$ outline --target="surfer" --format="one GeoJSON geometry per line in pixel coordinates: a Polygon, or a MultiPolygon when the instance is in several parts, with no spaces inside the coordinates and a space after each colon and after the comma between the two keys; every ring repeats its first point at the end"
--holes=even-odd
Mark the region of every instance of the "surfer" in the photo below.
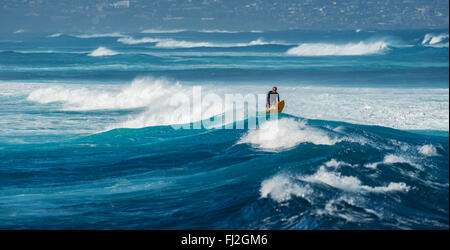
{"type": "Polygon", "coordinates": [[[268,92],[267,97],[267,105],[266,103],[267,108],[271,108],[269,107],[279,102],[280,100],[279,94],[277,92],[277,87],[274,86],[271,91],[268,92]]]}

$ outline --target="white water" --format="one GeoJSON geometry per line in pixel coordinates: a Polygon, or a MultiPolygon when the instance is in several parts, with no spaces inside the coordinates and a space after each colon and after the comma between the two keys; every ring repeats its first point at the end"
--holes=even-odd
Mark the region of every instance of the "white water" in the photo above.
{"type": "Polygon", "coordinates": [[[288,55],[299,56],[346,56],[367,55],[381,53],[387,49],[389,44],[385,41],[381,40],[382,41],[363,41],[356,43],[337,44],[329,43],[303,43],[296,47],[290,49],[286,52],[288,55]]]}
{"type": "Polygon", "coordinates": [[[422,45],[426,46],[435,47],[447,47],[449,46],[449,42],[448,40],[449,38],[449,34],[447,33],[443,33],[441,34],[426,34],[422,42],[422,45]]]}
{"type": "Polygon", "coordinates": [[[100,46],[95,50],[88,54],[88,56],[96,57],[105,56],[110,56],[117,55],[118,53],[118,52],[111,50],[105,47],[100,46]]]}
{"type": "MultiPolygon", "coordinates": [[[[385,126],[400,129],[431,129],[448,131],[449,127],[449,100],[448,89],[418,89],[374,88],[303,87],[279,86],[281,98],[286,100],[285,113],[304,118],[343,121],[353,123],[385,126]]],[[[192,86],[181,84],[177,87],[176,83],[167,80],[148,78],[139,78],[127,85],[93,85],[85,84],[81,85],[71,84],[36,84],[27,95],[28,100],[39,103],[60,103],[61,109],[66,110],[126,109],[140,107],[147,108],[155,97],[153,91],[157,89],[161,96],[163,103],[177,96],[177,93],[192,93],[192,86]]],[[[176,118],[175,113],[171,112],[167,105],[162,106],[157,110],[130,117],[119,126],[141,127],[159,125],[158,121],[178,123],[184,122],[187,118],[176,118]],[[156,112],[160,118],[150,122],[156,112]]],[[[202,86],[204,94],[213,93],[224,99],[225,93],[236,94],[264,94],[272,86],[241,85],[232,89],[224,85],[207,84],[202,86]]],[[[0,85],[3,93],[14,87],[14,83],[6,82],[0,85]]],[[[208,114],[215,114],[219,107],[209,107],[213,111],[204,110],[206,120],[208,114]]],[[[264,143],[260,145],[265,147],[264,143]]]]}
{"type": "Polygon", "coordinates": [[[305,198],[312,194],[313,190],[308,186],[303,186],[299,184],[295,183],[293,179],[287,175],[280,174],[265,180],[261,183],[260,194],[261,198],[267,198],[269,197],[278,202],[282,202],[290,200],[292,196],[302,197],[305,198]]]}
{"type": "Polygon", "coordinates": [[[270,198],[280,203],[288,201],[294,197],[300,197],[312,202],[321,193],[314,193],[314,192],[310,185],[315,184],[326,185],[340,190],[345,192],[354,193],[375,193],[398,192],[407,192],[412,188],[401,182],[391,182],[384,186],[371,186],[363,184],[357,177],[343,175],[337,172],[327,170],[325,166],[321,166],[313,175],[294,175],[286,173],[280,173],[265,180],[261,183],[260,192],[260,198],[270,198]]]}
{"type": "Polygon", "coordinates": [[[322,165],[317,172],[312,175],[307,176],[303,176],[297,177],[301,180],[312,183],[322,183],[333,187],[339,189],[346,191],[355,192],[382,192],[399,191],[403,191],[407,192],[411,189],[404,183],[398,183],[392,182],[385,186],[376,186],[374,187],[362,184],[362,182],[357,178],[353,176],[344,176],[337,172],[329,171],[322,165]]]}
{"type": "Polygon", "coordinates": [[[376,168],[381,164],[386,164],[405,163],[415,167],[419,169],[422,169],[422,166],[414,162],[407,156],[401,155],[389,154],[387,155],[386,155],[382,161],[378,162],[371,163],[365,164],[365,167],[372,168],[376,168]]]}
{"type": "Polygon", "coordinates": [[[245,42],[241,43],[223,43],[205,42],[199,41],[199,42],[179,40],[163,38],[154,38],[148,37],[140,38],[136,39],[132,37],[121,37],[117,41],[125,44],[132,45],[146,43],[155,43],[155,47],[164,48],[184,48],[207,47],[241,47],[261,45],[272,44],[284,44],[280,42],[268,41],[264,41],[260,38],[246,43],[245,42]]]}
{"type": "Polygon", "coordinates": [[[246,143],[265,151],[274,151],[285,150],[296,146],[301,143],[312,143],[318,145],[332,145],[343,140],[342,138],[338,138],[320,129],[308,126],[303,122],[296,121],[292,119],[282,118],[284,119],[268,121],[261,124],[259,128],[255,130],[251,130],[243,137],[242,137],[238,143],[246,143]]]}
{"type": "Polygon", "coordinates": [[[436,147],[430,144],[425,144],[427,145],[420,146],[419,149],[419,153],[420,153],[425,156],[431,157],[434,156],[438,156],[437,150],[436,147]]]}

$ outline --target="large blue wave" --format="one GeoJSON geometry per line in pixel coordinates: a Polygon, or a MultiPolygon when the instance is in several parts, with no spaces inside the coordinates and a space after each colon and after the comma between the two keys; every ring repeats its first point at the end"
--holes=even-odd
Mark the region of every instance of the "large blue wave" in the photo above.
{"type": "Polygon", "coordinates": [[[2,188],[0,193],[1,215],[0,228],[73,228],[96,229],[103,228],[126,229],[386,229],[448,229],[448,160],[449,153],[448,136],[434,136],[412,133],[383,127],[317,120],[310,120],[282,114],[278,119],[265,121],[256,129],[175,129],[170,126],[156,126],[137,129],[122,128],[78,138],[43,144],[4,144],[0,153],[0,181],[2,188]]]}

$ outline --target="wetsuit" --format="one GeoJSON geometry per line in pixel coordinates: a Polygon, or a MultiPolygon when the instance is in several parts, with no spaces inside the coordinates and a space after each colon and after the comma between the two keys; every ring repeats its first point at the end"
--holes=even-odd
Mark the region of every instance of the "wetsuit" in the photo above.
{"type": "Polygon", "coordinates": [[[268,106],[271,106],[275,104],[280,101],[279,94],[275,91],[276,92],[270,91],[269,91],[267,95],[267,101],[266,103],[270,105],[268,106]]]}

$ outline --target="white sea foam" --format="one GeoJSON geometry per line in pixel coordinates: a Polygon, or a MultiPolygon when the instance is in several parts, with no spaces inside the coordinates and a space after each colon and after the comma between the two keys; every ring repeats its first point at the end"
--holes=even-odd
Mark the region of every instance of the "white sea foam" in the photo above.
{"type": "Polygon", "coordinates": [[[427,145],[419,146],[418,149],[419,153],[421,153],[423,155],[431,157],[432,156],[436,156],[438,155],[436,147],[431,144],[425,144],[427,145]]]}
{"type": "Polygon", "coordinates": [[[132,37],[122,37],[117,40],[118,42],[131,45],[137,44],[148,43],[155,43],[155,47],[166,48],[184,48],[207,47],[241,47],[262,45],[271,44],[282,44],[281,42],[269,41],[265,41],[261,38],[251,41],[247,43],[225,43],[203,42],[204,41],[197,42],[180,40],[176,40],[168,38],[155,38],[147,37],[136,39],[132,37]]]}
{"type": "Polygon", "coordinates": [[[364,166],[370,168],[377,168],[378,165],[383,164],[389,164],[387,165],[398,163],[405,163],[415,167],[419,169],[422,169],[422,166],[413,162],[413,161],[406,156],[391,154],[389,154],[384,157],[383,161],[365,164],[364,166]]]}
{"type": "Polygon", "coordinates": [[[146,38],[135,39],[132,37],[121,37],[123,38],[119,38],[117,41],[122,43],[131,45],[145,43],[155,43],[160,41],[160,39],[151,38],[145,37],[146,38]]]}
{"type": "Polygon", "coordinates": [[[160,40],[156,43],[155,47],[166,48],[185,48],[204,47],[223,47],[227,45],[217,43],[205,42],[195,42],[185,41],[181,41],[170,39],[163,39],[165,40],[160,40]]]}
{"type": "Polygon", "coordinates": [[[45,104],[45,103],[62,102],[64,110],[98,110],[109,109],[113,110],[120,109],[130,109],[148,106],[152,102],[159,98],[167,97],[173,91],[180,87],[176,85],[171,86],[165,79],[139,78],[134,80],[131,84],[123,87],[107,87],[99,86],[96,88],[90,88],[85,86],[64,84],[48,87],[42,87],[31,92],[28,96],[27,100],[45,104]]]}
{"type": "Polygon", "coordinates": [[[206,33],[228,33],[232,34],[235,33],[239,33],[243,31],[236,31],[226,30],[212,29],[210,30],[206,29],[204,30],[200,30],[197,32],[206,33]]]}
{"type": "Polygon", "coordinates": [[[243,33],[247,32],[252,33],[262,33],[262,31],[256,30],[245,31],[243,30],[228,30],[212,29],[210,30],[206,29],[204,30],[200,30],[197,32],[206,33],[228,33],[232,34],[237,33],[243,33]]]}
{"type": "MultiPolygon", "coordinates": [[[[138,128],[142,127],[162,125],[183,124],[205,119],[221,114],[226,111],[220,103],[209,103],[204,101],[200,103],[201,107],[201,114],[197,116],[191,109],[190,101],[192,100],[193,87],[185,87],[178,83],[174,83],[162,78],[157,78],[146,77],[135,79],[130,85],[124,86],[92,86],[68,84],[64,84],[48,87],[43,87],[33,90],[27,97],[28,100],[44,104],[51,103],[60,103],[62,110],[82,111],[95,110],[114,110],[144,108],[144,111],[136,115],[128,117],[127,120],[108,126],[108,129],[125,127],[130,128],[138,128]],[[183,100],[184,96],[189,96],[190,100],[183,100]]],[[[207,89],[201,91],[205,96],[212,92],[207,89]]],[[[193,110],[199,108],[193,106],[193,110]]]]}
{"type": "Polygon", "coordinates": [[[159,34],[162,33],[177,33],[186,31],[187,30],[179,29],[166,30],[158,29],[144,29],[146,30],[142,30],[141,33],[159,34]]]}
{"type": "Polygon", "coordinates": [[[350,164],[342,161],[338,161],[334,159],[331,159],[331,160],[325,163],[326,168],[327,167],[338,168],[344,166],[353,166],[350,164]]]}
{"type": "MultiPolygon", "coordinates": [[[[448,131],[449,121],[449,98],[448,89],[423,89],[367,88],[319,87],[301,87],[279,86],[282,99],[288,100],[285,112],[293,115],[310,119],[317,119],[343,121],[352,123],[385,126],[400,129],[431,129],[448,131]]],[[[229,86],[220,84],[205,84],[202,88],[223,97],[224,93],[239,93],[243,94],[252,93],[265,93],[268,86],[242,85],[233,88],[231,92],[229,86]]],[[[42,89],[53,88],[62,90],[56,93],[48,92],[50,96],[60,96],[65,92],[73,90],[74,86],[78,89],[86,89],[88,96],[94,96],[106,91],[100,91],[93,85],[63,85],[54,83],[42,85],[42,89]]],[[[108,85],[103,88],[114,92],[109,95],[120,97],[119,92],[128,86],[120,85],[108,85]]],[[[140,123],[143,127],[151,122],[143,116],[130,126],[137,127],[140,123]]],[[[72,104],[61,100],[64,109],[77,109],[84,105],[72,104]]],[[[147,90],[146,84],[135,90],[136,95],[147,90]]],[[[7,89],[13,87],[15,82],[5,82],[2,86],[7,89]]],[[[184,86],[182,92],[187,93],[192,93],[192,87],[184,86]]],[[[174,83],[165,83],[163,89],[170,88],[174,83]]],[[[348,140],[357,140],[356,136],[351,136],[348,140]]],[[[346,134],[335,130],[335,134],[346,134]]],[[[153,81],[149,81],[147,85],[152,85],[153,81]]],[[[82,98],[77,95],[74,99],[82,98]]],[[[111,105],[112,110],[117,106],[111,105]]],[[[107,109],[106,105],[102,106],[107,109]]]]}
{"type": "Polygon", "coordinates": [[[111,37],[122,37],[126,36],[118,32],[114,32],[112,33],[102,33],[86,34],[74,35],[70,35],[79,38],[87,39],[90,38],[94,38],[111,37]]]}
{"type": "Polygon", "coordinates": [[[374,187],[363,185],[359,179],[353,176],[342,176],[340,173],[329,171],[322,165],[317,172],[312,175],[306,176],[299,176],[298,178],[301,180],[312,183],[322,183],[345,191],[356,192],[380,192],[403,191],[408,192],[411,188],[402,182],[398,183],[392,182],[385,186],[378,186],[374,187]]]}
{"type": "MultiPolygon", "coordinates": [[[[230,33],[230,34],[246,32],[255,33],[262,33],[262,31],[256,30],[245,31],[233,30],[210,29],[202,29],[204,30],[193,31],[193,29],[192,32],[209,33],[230,33]]],[[[191,31],[191,30],[177,29],[170,29],[166,30],[162,29],[146,29],[144,30],[143,30],[139,33],[150,34],[156,34],[173,33],[177,33],[191,31]]]]}
{"type": "Polygon", "coordinates": [[[312,143],[318,145],[333,145],[338,142],[342,141],[342,138],[338,138],[329,134],[321,129],[308,126],[304,122],[300,121],[300,122],[293,119],[283,118],[283,119],[267,121],[261,124],[259,128],[255,130],[251,130],[238,141],[238,143],[247,143],[259,149],[267,151],[274,151],[285,150],[296,146],[301,143],[312,143]]]}
{"type": "Polygon", "coordinates": [[[303,186],[295,182],[295,180],[288,176],[283,174],[279,174],[265,180],[261,183],[260,192],[260,198],[267,198],[269,197],[274,200],[278,202],[282,202],[290,200],[292,196],[301,197],[307,199],[308,196],[312,194],[313,190],[307,185],[303,186]]]}
{"type": "Polygon", "coordinates": [[[288,55],[299,56],[348,56],[365,55],[381,53],[387,50],[389,44],[385,41],[363,41],[356,43],[337,44],[327,43],[303,43],[296,47],[289,49],[287,52],[288,55]]]}
{"type": "Polygon", "coordinates": [[[318,209],[317,212],[318,215],[326,214],[340,217],[348,221],[356,222],[361,221],[361,213],[363,209],[365,215],[375,216],[379,218],[383,217],[383,214],[379,212],[372,209],[366,208],[367,206],[366,201],[363,197],[345,194],[337,198],[332,199],[328,201],[323,209],[318,209]],[[360,208],[359,212],[353,213],[356,211],[350,212],[343,211],[342,204],[348,204],[354,207],[358,207],[360,208]]]}
{"type": "Polygon", "coordinates": [[[449,45],[449,34],[447,33],[444,33],[440,34],[426,34],[422,42],[422,45],[426,46],[435,47],[448,47],[449,45]]]}
{"type": "Polygon", "coordinates": [[[449,130],[449,92],[448,88],[436,89],[416,89],[394,88],[328,87],[285,87],[281,86],[279,89],[283,99],[288,100],[286,110],[290,114],[306,118],[342,121],[361,124],[386,126],[398,129],[418,129],[449,130]]]}
{"type": "Polygon", "coordinates": [[[105,56],[113,56],[118,54],[118,52],[111,50],[105,47],[99,46],[101,47],[99,47],[87,55],[90,56],[94,57],[105,56]]]}
{"type": "Polygon", "coordinates": [[[46,37],[53,38],[59,37],[63,35],[63,33],[56,33],[52,34],[46,37]]]}
{"type": "Polygon", "coordinates": [[[384,186],[374,186],[364,185],[357,177],[351,176],[344,176],[337,172],[327,170],[325,166],[321,166],[314,174],[305,176],[299,175],[293,176],[286,173],[281,173],[264,180],[261,184],[260,191],[260,198],[270,198],[279,203],[289,201],[294,196],[301,197],[311,202],[313,193],[314,193],[313,188],[307,184],[302,184],[299,182],[316,183],[324,184],[351,193],[365,193],[369,192],[376,193],[399,192],[407,192],[412,188],[402,182],[391,182],[384,186]]]}
{"type": "Polygon", "coordinates": [[[14,32],[12,33],[16,34],[19,34],[27,32],[27,30],[23,29],[19,29],[14,32]]]}

